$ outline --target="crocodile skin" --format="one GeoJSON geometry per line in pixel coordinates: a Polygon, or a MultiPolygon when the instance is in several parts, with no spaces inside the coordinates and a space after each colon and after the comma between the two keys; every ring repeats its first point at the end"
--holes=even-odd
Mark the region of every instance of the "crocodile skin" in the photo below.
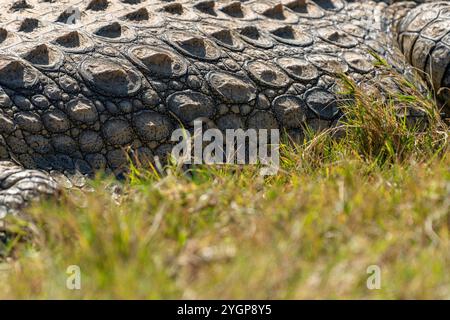
{"type": "Polygon", "coordinates": [[[416,68],[430,77],[430,82],[444,100],[448,98],[442,88],[450,86],[450,5],[448,1],[411,2],[320,0],[209,1],[103,0],[20,0],[0,2],[0,161],[0,206],[0,210],[17,210],[30,199],[41,194],[52,194],[61,186],[82,186],[85,178],[101,168],[111,173],[120,174],[127,164],[129,155],[147,159],[166,154],[171,150],[170,133],[182,125],[189,128],[197,117],[207,119],[220,129],[235,128],[281,128],[293,133],[300,132],[306,123],[315,129],[330,126],[342,115],[335,95],[338,74],[345,73],[357,82],[376,82],[379,71],[373,67],[373,58],[368,52],[375,52],[404,73],[416,68]]]}

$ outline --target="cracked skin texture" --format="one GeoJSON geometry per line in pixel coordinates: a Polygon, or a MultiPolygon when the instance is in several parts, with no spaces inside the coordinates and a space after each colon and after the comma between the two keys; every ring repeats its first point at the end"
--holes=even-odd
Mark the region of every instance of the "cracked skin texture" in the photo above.
{"type": "Polygon", "coordinates": [[[372,58],[367,52],[371,50],[384,57],[400,71],[416,68],[431,75],[434,89],[450,86],[450,3],[445,1],[420,1],[412,2],[317,0],[212,1],[102,0],[17,0],[0,2],[0,215],[10,212],[17,212],[30,200],[43,195],[53,195],[62,187],[83,187],[86,178],[100,169],[119,175],[128,164],[123,149],[143,159],[166,155],[171,148],[170,133],[182,124],[188,128],[196,118],[208,119],[209,123],[221,129],[234,128],[283,128],[294,134],[299,133],[305,123],[314,128],[330,127],[342,115],[335,95],[336,75],[343,72],[359,83],[376,79],[379,72],[372,67],[372,58]]]}

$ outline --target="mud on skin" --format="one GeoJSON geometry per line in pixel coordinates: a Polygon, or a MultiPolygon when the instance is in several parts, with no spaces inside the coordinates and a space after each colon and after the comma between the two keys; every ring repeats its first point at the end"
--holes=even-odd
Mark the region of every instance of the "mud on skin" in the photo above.
{"type": "Polygon", "coordinates": [[[88,176],[100,169],[119,175],[128,162],[124,148],[144,160],[167,154],[171,150],[170,133],[182,125],[189,128],[196,118],[206,118],[218,128],[282,128],[294,134],[300,133],[305,123],[314,128],[330,127],[341,115],[335,93],[338,74],[345,73],[357,82],[376,82],[378,74],[369,51],[375,52],[405,74],[414,67],[431,75],[433,88],[450,87],[450,3],[445,1],[411,2],[320,0],[237,1],[77,0],[18,0],[1,2],[0,7],[0,169],[0,213],[16,212],[30,200],[43,194],[52,195],[61,187],[82,187],[88,176]],[[78,8],[80,14],[74,21],[72,9],[78,8]]]}

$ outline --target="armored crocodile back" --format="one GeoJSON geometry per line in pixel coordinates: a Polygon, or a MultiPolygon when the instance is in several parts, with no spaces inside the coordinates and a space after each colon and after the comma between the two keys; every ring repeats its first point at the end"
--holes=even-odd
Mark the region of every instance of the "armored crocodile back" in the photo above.
{"type": "MultiPolygon", "coordinates": [[[[337,76],[343,72],[357,82],[376,82],[378,71],[373,65],[372,51],[385,58],[399,70],[405,72],[415,67],[432,75],[432,84],[436,90],[450,85],[450,6],[448,2],[433,2],[420,5],[410,2],[391,6],[383,2],[330,0],[234,1],[78,0],[56,1],[20,0],[0,3],[2,20],[0,27],[0,159],[17,163],[4,163],[6,170],[2,181],[16,174],[0,191],[0,203],[9,208],[14,203],[23,203],[22,190],[36,190],[39,185],[49,186],[49,182],[34,170],[21,172],[20,168],[43,170],[52,174],[61,184],[82,185],[83,177],[101,169],[118,174],[126,167],[128,160],[125,150],[145,160],[168,153],[172,147],[170,137],[173,130],[181,126],[190,127],[196,118],[207,119],[220,130],[240,128],[282,128],[293,134],[301,134],[305,124],[317,129],[333,125],[342,115],[336,94],[337,76]]],[[[52,184],[46,189],[50,194],[56,187],[52,184]]]]}

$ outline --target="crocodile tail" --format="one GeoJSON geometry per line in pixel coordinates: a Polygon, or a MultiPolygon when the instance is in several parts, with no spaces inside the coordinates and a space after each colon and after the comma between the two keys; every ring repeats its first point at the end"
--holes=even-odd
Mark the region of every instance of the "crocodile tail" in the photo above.
{"type": "MultiPolygon", "coordinates": [[[[406,10],[399,10],[392,16],[392,30],[400,49],[403,53],[409,63],[423,75],[435,91],[438,98],[443,106],[443,111],[447,116],[450,115],[450,110],[449,106],[450,102],[450,1],[440,1],[438,2],[427,2],[406,10]]],[[[391,12],[395,11],[395,5],[390,8],[391,12]]],[[[402,7],[405,8],[405,2],[402,7]]]]}

